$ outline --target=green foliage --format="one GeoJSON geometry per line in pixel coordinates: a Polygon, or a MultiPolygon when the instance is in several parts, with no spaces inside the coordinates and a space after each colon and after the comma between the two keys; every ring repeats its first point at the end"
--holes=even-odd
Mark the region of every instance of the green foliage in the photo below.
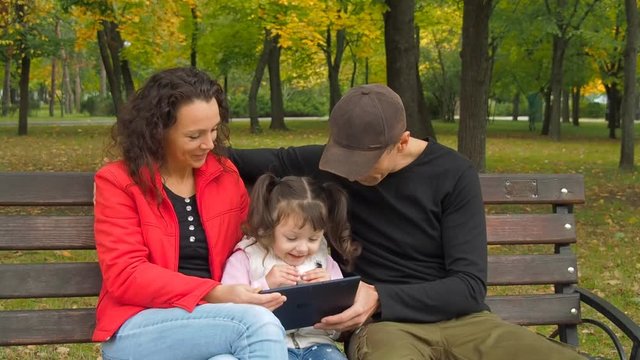
{"type": "Polygon", "coordinates": [[[604,118],[605,114],[606,106],[607,105],[596,102],[583,102],[580,106],[580,113],[582,117],[591,118],[604,118]]]}
{"type": "MultiPolygon", "coordinates": [[[[322,86],[305,89],[297,89],[290,87],[284,89],[284,100],[285,116],[293,117],[302,116],[324,116],[328,115],[328,97],[325,95],[328,90],[322,86]]],[[[248,97],[246,93],[236,90],[229,91],[229,102],[231,113],[231,117],[248,117],[248,97]]],[[[262,91],[258,93],[257,101],[258,109],[258,116],[265,117],[270,115],[270,101],[268,87],[263,85],[262,91]]]]}
{"type": "Polygon", "coordinates": [[[97,94],[95,95],[91,95],[81,102],[81,112],[85,112],[92,116],[111,116],[115,115],[114,105],[111,96],[102,96],[97,94]]]}

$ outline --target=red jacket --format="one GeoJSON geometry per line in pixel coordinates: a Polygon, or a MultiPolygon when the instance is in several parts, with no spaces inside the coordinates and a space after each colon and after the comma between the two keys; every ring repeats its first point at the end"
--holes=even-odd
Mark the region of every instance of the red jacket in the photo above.
{"type": "MultiPolygon", "coordinates": [[[[249,199],[245,187],[234,166],[227,159],[223,160],[227,170],[220,164],[213,155],[209,155],[204,165],[195,171],[197,205],[209,246],[209,262],[213,280],[184,275],[178,272],[179,248],[179,233],[177,217],[166,194],[160,185],[163,195],[162,203],[158,205],[143,195],[139,187],[133,183],[123,162],[115,162],[102,167],[95,176],[95,220],[94,227],[97,252],[103,278],[103,282],[97,306],[97,320],[93,341],[107,341],[128,318],[147,308],[164,308],[179,307],[191,312],[209,291],[219,284],[225,263],[242,234],[240,226],[247,216],[249,199]]],[[[159,175],[155,181],[161,185],[159,175]]]]}

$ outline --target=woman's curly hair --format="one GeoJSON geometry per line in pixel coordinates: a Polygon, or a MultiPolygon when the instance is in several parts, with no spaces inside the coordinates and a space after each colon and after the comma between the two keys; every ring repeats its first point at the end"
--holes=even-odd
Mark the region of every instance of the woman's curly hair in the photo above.
{"type": "Polygon", "coordinates": [[[223,156],[229,139],[228,120],[229,110],[225,95],[219,83],[212,79],[204,72],[192,67],[183,67],[164,70],[152,75],[140,89],[131,97],[118,114],[116,123],[112,129],[112,143],[108,151],[122,158],[128,168],[129,174],[142,191],[150,194],[160,203],[161,193],[155,181],[158,169],[165,160],[164,138],[167,130],[175,124],[177,113],[181,106],[200,100],[208,102],[215,99],[219,108],[221,122],[212,152],[217,157],[223,156]]]}

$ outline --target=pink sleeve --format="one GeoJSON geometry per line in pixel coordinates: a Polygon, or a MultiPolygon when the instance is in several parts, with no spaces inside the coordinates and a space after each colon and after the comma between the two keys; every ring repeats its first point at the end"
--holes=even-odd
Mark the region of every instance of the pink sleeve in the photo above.
{"type": "Polygon", "coordinates": [[[225,266],[221,281],[222,284],[250,284],[249,269],[249,260],[245,252],[241,250],[237,250],[228,259],[225,266]]]}
{"type": "Polygon", "coordinates": [[[340,269],[338,264],[330,257],[332,256],[327,256],[327,271],[329,272],[331,280],[332,279],[339,279],[343,278],[343,275],[340,269]]]}
{"type": "Polygon", "coordinates": [[[245,284],[250,285],[255,288],[266,289],[270,289],[264,277],[252,282],[249,275],[250,269],[250,263],[247,254],[242,250],[237,250],[229,258],[226,263],[221,282],[223,284],[245,284]]]}

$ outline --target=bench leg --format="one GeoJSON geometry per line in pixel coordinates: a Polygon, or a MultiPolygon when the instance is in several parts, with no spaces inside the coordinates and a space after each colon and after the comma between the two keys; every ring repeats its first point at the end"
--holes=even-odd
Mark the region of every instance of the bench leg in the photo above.
{"type": "Polygon", "coordinates": [[[579,346],[578,345],[578,340],[577,325],[558,325],[559,340],[575,347],[579,346]]]}

